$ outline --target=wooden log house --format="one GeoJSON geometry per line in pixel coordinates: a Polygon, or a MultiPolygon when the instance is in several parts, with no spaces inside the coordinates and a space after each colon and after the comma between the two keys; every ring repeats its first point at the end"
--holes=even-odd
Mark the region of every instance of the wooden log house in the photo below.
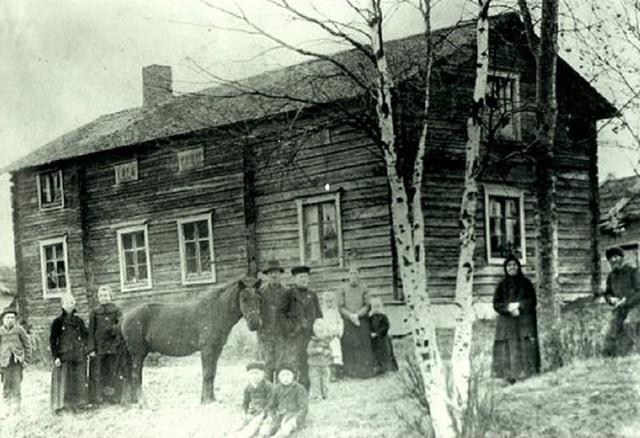
{"type": "MultiPolygon", "coordinates": [[[[143,69],[143,105],[99,118],[42,146],[11,166],[15,247],[19,300],[35,326],[46,323],[58,310],[60,293],[72,291],[84,313],[100,284],[112,285],[118,302],[125,308],[147,300],[182,299],[248,272],[256,273],[269,258],[277,258],[287,269],[302,262],[312,266],[312,288],[319,292],[339,289],[350,264],[359,265],[365,282],[395,310],[402,309],[402,292],[393,245],[387,183],[383,161],[372,139],[355,125],[331,116],[362,104],[360,92],[345,76],[332,75],[326,62],[311,61],[243,80],[237,84],[174,97],[172,91],[170,67],[153,65],[143,69]],[[238,92],[238,85],[276,95],[284,91],[306,99],[292,101],[238,92]]],[[[532,275],[535,256],[535,204],[532,163],[519,153],[534,137],[535,67],[516,14],[505,14],[492,18],[490,90],[493,113],[502,115],[501,125],[487,121],[496,134],[483,147],[482,199],[478,209],[476,295],[485,308],[502,273],[502,259],[509,250],[521,255],[527,272],[532,275]]],[[[473,88],[475,37],[474,22],[434,31],[436,60],[432,82],[429,143],[425,165],[424,204],[429,289],[436,303],[446,305],[453,295],[458,252],[458,213],[462,190],[467,116],[473,88]]],[[[558,87],[560,111],[556,156],[558,187],[560,281],[563,292],[569,295],[588,294],[599,281],[596,120],[611,117],[616,110],[562,59],[558,62],[558,87]]],[[[422,99],[402,92],[420,77],[420,67],[407,61],[420,59],[424,42],[419,35],[388,42],[387,51],[398,85],[399,128],[408,152],[422,117],[411,106],[422,99]]],[[[360,60],[354,51],[335,54],[336,59],[355,67],[360,60]]]]}

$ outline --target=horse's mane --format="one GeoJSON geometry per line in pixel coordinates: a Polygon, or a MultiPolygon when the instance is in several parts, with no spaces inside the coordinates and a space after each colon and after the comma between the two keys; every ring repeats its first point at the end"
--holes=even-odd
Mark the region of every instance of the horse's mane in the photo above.
{"type": "Polygon", "coordinates": [[[214,287],[201,293],[196,299],[200,306],[204,308],[208,308],[211,306],[215,306],[219,301],[221,296],[228,290],[232,288],[239,288],[239,284],[242,277],[239,277],[222,285],[214,287]]]}

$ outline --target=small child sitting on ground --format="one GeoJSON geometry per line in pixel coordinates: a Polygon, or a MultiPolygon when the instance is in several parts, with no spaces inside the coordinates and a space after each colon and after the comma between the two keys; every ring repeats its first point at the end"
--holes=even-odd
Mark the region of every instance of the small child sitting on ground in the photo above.
{"type": "Polygon", "coordinates": [[[30,343],[28,336],[22,327],[18,325],[16,321],[17,311],[11,308],[3,311],[0,316],[1,320],[0,333],[0,375],[2,376],[3,392],[3,398],[8,407],[18,410],[20,408],[21,396],[21,384],[23,377],[23,369],[29,361],[31,352],[30,343]]]}
{"type": "Polygon", "coordinates": [[[271,399],[273,392],[273,385],[269,382],[265,380],[265,367],[264,363],[258,362],[253,362],[248,364],[246,368],[249,382],[244,390],[243,403],[243,411],[245,416],[242,428],[233,435],[237,438],[252,438],[258,431],[265,418],[267,407],[271,399]]]}
{"type": "Polygon", "coordinates": [[[344,321],[339,311],[335,292],[326,292],[322,298],[322,309],[323,319],[327,321],[327,326],[328,334],[331,338],[329,344],[332,356],[332,367],[334,371],[343,365],[341,339],[344,332],[344,321]]]}
{"type": "Polygon", "coordinates": [[[280,368],[278,375],[278,383],[274,389],[270,402],[267,409],[268,417],[261,427],[258,435],[260,438],[273,437],[280,438],[289,437],[295,431],[301,429],[304,425],[308,409],[308,397],[306,389],[299,383],[294,380],[294,366],[285,365],[280,368]]]}
{"type": "Polygon", "coordinates": [[[398,370],[397,362],[394,355],[392,343],[388,333],[390,326],[388,318],[384,313],[384,308],[382,299],[375,297],[370,300],[371,311],[370,309],[370,326],[372,341],[372,346],[378,370],[381,373],[398,370]]]}
{"type": "Polygon", "coordinates": [[[312,400],[326,399],[328,396],[328,388],[333,358],[330,342],[332,338],[329,328],[329,322],[323,318],[314,320],[313,329],[313,334],[307,347],[310,384],[309,398],[312,400]]]}

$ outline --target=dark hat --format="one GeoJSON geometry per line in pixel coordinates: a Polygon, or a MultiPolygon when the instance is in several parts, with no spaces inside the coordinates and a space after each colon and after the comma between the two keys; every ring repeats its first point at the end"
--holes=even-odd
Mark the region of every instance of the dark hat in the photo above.
{"type": "Polygon", "coordinates": [[[278,271],[281,273],[285,272],[284,271],[284,270],[280,265],[278,261],[274,259],[267,261],[267,265],[266,267],[263,271],[264,274],[268,274],[270,272],[274,271],[278,271]]]}
{"type": "Polygon", "coordinates": [[[262,362],[249,362],[251,363],[247,364],[246,369],[248,371],[255,369],[263,371],[265,371],[265,364],[262,362]]]}
{"type": "Polygon", "coordinates": [[[7,307],[9,308],[5,308],[0,314],[0,319],[4,318],[5,315],[10,314],[18,315],[18,310],[12,307],[7,307]]]}
{"type": "Polygon", "coordinates": [[[305,273],[309,274],[310,273],[310,269],[308,266],[302,265],[301,266],[297,266],[291,269],[291,274],[295,276],[296,275],[301,273],[305,273]]]}
{"type": "Polygon", "coordinates": [[[624,257],[624,252],[622,248],[615,246],[617,247],[611,247],[605,250],[606,259],[610,259],[612,257],[616,255],[622,257],[624,257]]]}
{"type": "Polygon", "coordinates": [[[284,364],[280,366],[278,370],[278,375],[281,371],[285,370],[288,370],[294,374],[295,376],[296,371],[296,367],[291,364],[284,364]]]}

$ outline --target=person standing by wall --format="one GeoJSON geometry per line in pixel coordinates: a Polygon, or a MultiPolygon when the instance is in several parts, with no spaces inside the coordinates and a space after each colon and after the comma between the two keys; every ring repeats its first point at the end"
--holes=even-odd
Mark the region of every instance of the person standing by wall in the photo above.
{"type": "Polygon", "coordinates": [[[88,347],[90,358],[90,373],[89,398],[92,403],[100,404],[106,401],[113,404],[118,402],[118,378],[116,369],[118,348],[120,341],[118,324],[122,316],[122,312],[112,301],[112,290],[108,285],[98,287],[98,305],[90,312],[89,321],[88,347]]]}
{"type": "Polygon", "coordinates": [[[341,299],[340,312],[344,320],[344,333],[342,339],[343,363],[343,374],[348,377],[367,378],[375,375],[375,362],[372,349],[369,313],[370,309],[369,302],[369,293],[367,287],[361,280],[359,270],[353,266],[349,270],[348,279],[341,292],[341,299]]]}
{"type": "Polygon", "coordinates": [[[310,386],[308,363],[307,347],[311,338],[313,329],[313,324],[315,320],[322,317],[319,301],[317,294],[308,288],[310,271],[310,268],[306,266],[299,266],[293,268],[291,272],[295,280],[295,284],[291,289],[291,297],[290,306],[287,313],[289,324],[289,329],[288,334],[291,340],[291,345],[294,350],[292,360],[296,364],[298,373],[298,380],[308,391],[310,386]]]}
{"type": "Polygon", "coordinates": [[[537,332],[536,309],[537,301],[535,291],[531,281],[526,278],[522,272],[519,260],[514,255],[508,255],[504,262],[505,277],[496,288],[493,299],[493,306],[498,315],[494,342],[492,371],[495,377],[502,378],[511,383],[539,372],[540,368],[540,357],[537,332]]]}
{"type": "Polygon", "coordinates": [[[3,394],[3,398],[8,407],[18,410],[20,408],[21,394],[21,384],[23,377],[23,369],[30,360],[31,354],[31,348],[29,339],[23,328],[16,323],[17,311],[13,308],[9,308],[4,310],[0,316],[1,325],[0,328],[0,375],[2,378],[3,394]]]}
{"type": "Polygon", "coordinates": [[[618,247],[614,247],[606,250],[605,255],[611,267],[611,271],[608,275],[606,281],[606,289],[604,295],[605,299],[613,308],[612,314],[604,343],[603,354],[606,356],[616,356],[618,353],[617,343],[622,332],[624,323],[630,311],[640,303],[640,273],[638,269],[624,263],[624,251],[618,247]]]}

